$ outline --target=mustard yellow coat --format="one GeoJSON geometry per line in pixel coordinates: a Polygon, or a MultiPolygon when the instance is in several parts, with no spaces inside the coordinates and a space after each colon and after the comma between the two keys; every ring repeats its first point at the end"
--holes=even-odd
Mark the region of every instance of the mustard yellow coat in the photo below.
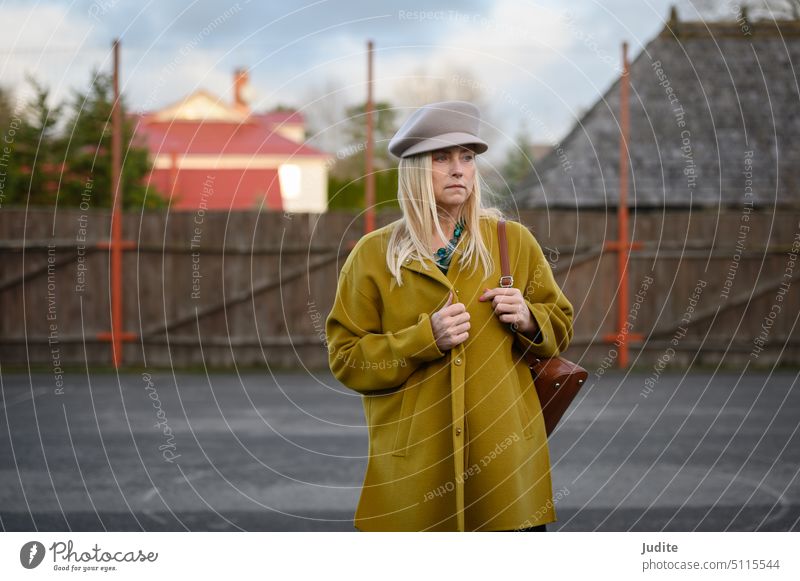
{"type": "Polygon", "coordinates": [[[485,288],[498,288],[501,274],[495,218],[482,217],[482,235],[493,256],[496,270],[486,279],[480,265],[473,275],[459,264],[460,251],[457,247],[446,275],[430,260],[426,271],[420,262],[407,260],[402,269],[403,285],[399,287],[387,268],[385,256],[389,236],[397,221],[361,237],[340,271],[334,306],[326,321],[329,361],[333,374],[342,384],[362,394],[369,435],[369,460],[353,524],[362,531],[480,531],[507,530],[548,523],[557,519],[553,504],[548,445],[539,401],[528,369],[514,345],[546,357],[563,352],[572,338],[573,308],[556,283],[538,242],[527,228],[514,220],[507,223],[509,258],[515,287],[520,289],[540,329],[540,340],[536,343],[502,323],[493,312],[491,301],[477,301],[485,288]],[[450,289],[470,314],[469,339],[445,353],[435,343],[430,316],[445,305],[450,289]]]}

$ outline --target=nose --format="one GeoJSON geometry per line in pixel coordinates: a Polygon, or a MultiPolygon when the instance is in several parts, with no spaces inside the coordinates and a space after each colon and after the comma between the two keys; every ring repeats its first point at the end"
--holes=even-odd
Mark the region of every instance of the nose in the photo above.
{"type": "Polygon", "coordinates": [[[454,176],[461,177],[463,174],[463,170],[462,163],[458,155],[451,162],[451,175],[454,176]]]}

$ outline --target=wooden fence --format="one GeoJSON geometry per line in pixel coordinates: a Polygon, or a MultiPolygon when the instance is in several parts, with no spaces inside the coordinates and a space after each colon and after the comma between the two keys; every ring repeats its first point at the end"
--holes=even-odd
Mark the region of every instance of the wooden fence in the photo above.
{"type": "MultiPolygon", "coordinates": [[[[334,298],[338,269],[362,231],[362,217],[349,213],[308,214],[199,212],[125,214],[123,237],[135,243],[124,255],[124,330],[134,335],[125,343],[123,363],[131,366],[325,368],[324,323],[334,298]]],[[[644,340],[631,343],[631,363],[653,369],[724,364],[737,367],[800,363],[796,328],[800,304],[799,266],[795,254],[800,244],[800,212],[765,210],[751,213],[736,210],[644,212],[631,215],[632,238],[644,246],[631,254],[627,332],[642,334],[644,340]]],[[[110,365],[110,344],[97,336],[110,330],[109,252],[97,245],[109,236],[109,212],[50,208],[0,211],[0,366],[28,365],[53,367],[110,365]]],[[[614,212],[553,210],[528,211],[512,216],[530,227],[547,253],[559,282],[575,308],[575,337],[567,354],[598,375],[616,364],[618,349],[604,337],[616,334],[618,279],[615,254],[602,252],[604,242],[617,238],[614,212]]],[[[380,214],[379,226],[396,218],[397,214],[380,214]]]]}

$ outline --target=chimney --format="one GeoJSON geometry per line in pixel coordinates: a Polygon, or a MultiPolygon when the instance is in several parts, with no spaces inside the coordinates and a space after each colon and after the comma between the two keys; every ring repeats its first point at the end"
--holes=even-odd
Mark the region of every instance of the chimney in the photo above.
{"type": "Polygon", "coordinates": [[[235,107],[242,112],[249,113],[249,107],[247,99],[247,89],[249,81],[249,75],[246,69],[236,69],[234,72],[233,98],[235,107]]]}

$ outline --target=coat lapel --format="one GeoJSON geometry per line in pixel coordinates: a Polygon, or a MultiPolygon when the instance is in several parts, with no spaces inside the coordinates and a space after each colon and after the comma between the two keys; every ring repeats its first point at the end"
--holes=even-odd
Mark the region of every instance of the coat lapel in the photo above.
{"type": "MultiPolygon", "coordinates": [[[[443,273],[434,262],[432,259],[428,261],[428,269],[426,270],[418,259],[407,258],[403,263],[403,267],[415,272],[425,275],[437,281],[449,289],[453,289],[453,281],[457,280],[461,270],[461,266],[460,262],[462,254],[462,246],[458,245],[453,254],[447,274],[443,273]]],[[[484,242],[490,250],[492,247],[491,239],[487,239],[487,227],[493,222],[488,220],[480,220],[484,242]]]]}
{"type": "MultiPolygon", "coordinates": [[[[403,264],[404,267],[410,270],[429,277],[444,285],[448,289],[452,288],[452,284],[450,280],[438,267],[432,260],[429,261],[427,271],[418,259],[406,258],[403,264]]],[[[454,268],[452,263],[451,263],[450,269],[454,268]]]]}

